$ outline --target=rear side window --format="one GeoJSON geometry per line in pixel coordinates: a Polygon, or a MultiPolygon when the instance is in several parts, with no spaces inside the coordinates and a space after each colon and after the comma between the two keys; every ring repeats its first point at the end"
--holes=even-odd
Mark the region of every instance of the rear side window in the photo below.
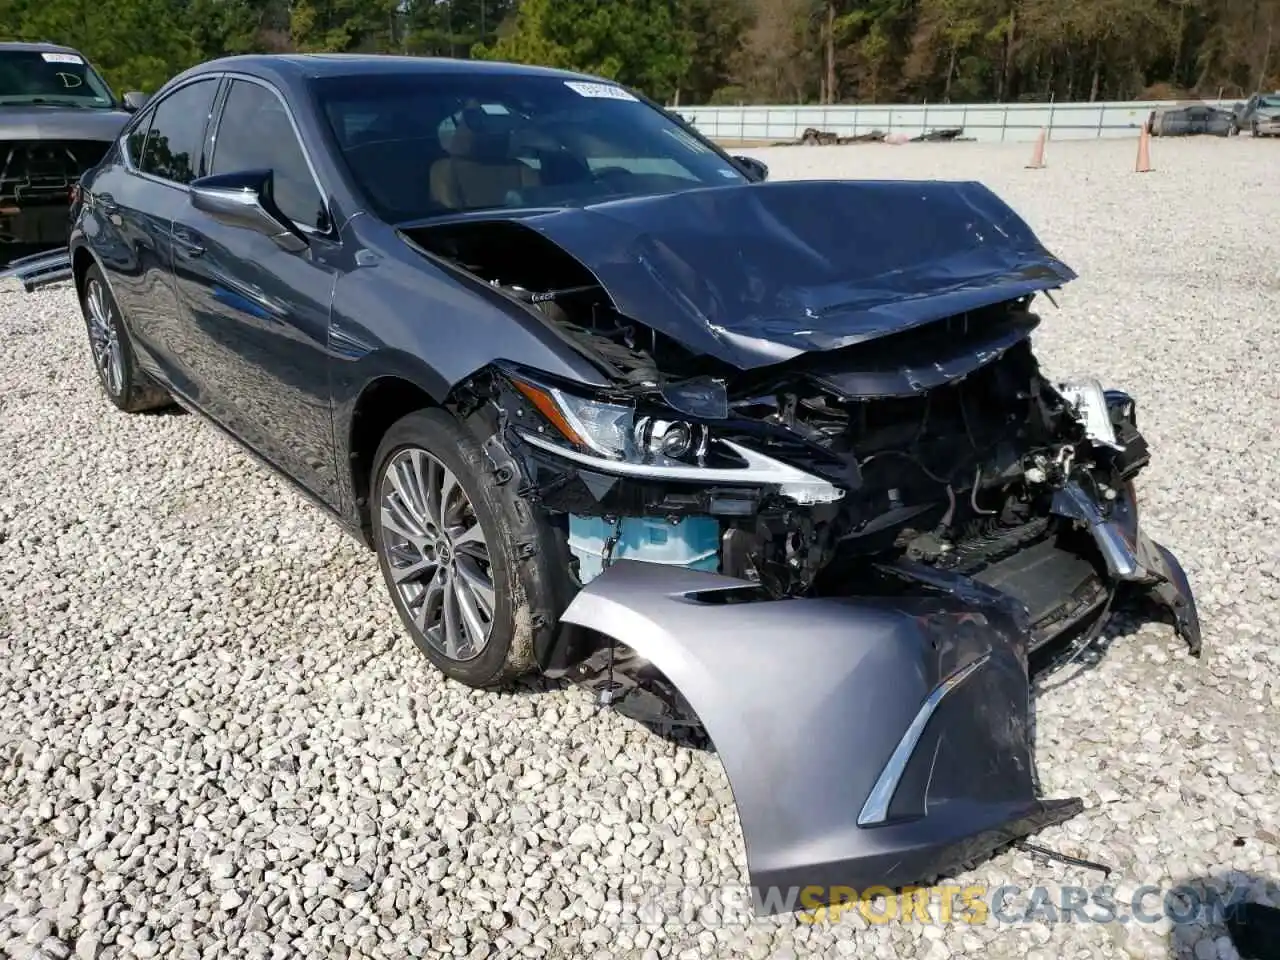
{"type": "Polygon", "coordinates": [[[273,198],[282,213],[295,223],[323,230],[327,220],[324,203],[284,105],[273,92],[260,84],[236,79],[230,88],[218,126],[210,173],[216,175],[268,169],[272,171],[273,198]]]}
{"type": "Polygon", "coordinates": [[[126,139],[125,148],[128,161],[136,167],[140,165],[146,138],[151,126],[153,113],[150,111],[140,118],[126,139]]]}
{"type": "Polygon", "coordinates": [[[138,167],[143,172],[184,185],[197,177],[196,164],[218,83],[216,77],[189,84],[166,96],[155,108],[138,167]]]}

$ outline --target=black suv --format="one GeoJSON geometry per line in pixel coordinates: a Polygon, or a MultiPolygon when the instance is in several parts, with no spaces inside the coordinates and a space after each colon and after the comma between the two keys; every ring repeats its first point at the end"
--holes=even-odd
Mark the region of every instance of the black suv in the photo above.
{"type": "Polygon", "coordinates": [[[71,48],[50,43],[9,43],[0,43],[0,267],[22,257],[66,247],[70,229],[69,207],[75,185],[83,173],[98,163],[129,117],[146,99],[143,94],[129,94],[120,100],[82,54],[71,48]]]}

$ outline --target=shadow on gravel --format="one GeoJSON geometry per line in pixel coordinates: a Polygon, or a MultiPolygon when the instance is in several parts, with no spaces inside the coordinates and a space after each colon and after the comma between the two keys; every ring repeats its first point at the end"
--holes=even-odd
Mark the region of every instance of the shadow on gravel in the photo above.
{"type": "MultiPolygon", "coordinates": [[[[1280,960],[1280,887],[1275,880],[1247,872],[1225,870],[1217,875],[1180,880],[1165,894],[1161,908],[1174,923],[1169,939],[1169,957],[1173,960],[1201,960],[1239,956],[1245,960],[1280,960]]],[[[1234,841],[1237,847],[1261,843],[1255,836],[1241,836],[1234,841]]]]}

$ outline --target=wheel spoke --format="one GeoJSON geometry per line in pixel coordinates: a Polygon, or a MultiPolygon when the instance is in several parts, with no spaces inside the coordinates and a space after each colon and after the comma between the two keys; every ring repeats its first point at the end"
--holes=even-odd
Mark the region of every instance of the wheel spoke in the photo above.
{"type": "MultiPolygon", "coordinates": [[[[475,604],[479,614],[490,621],[493,617],[495,608],[495,590],[489,578],[482,573],[471,557],[459,557],[456,563],[456,580],[460,589],[475,604]]],[[[479,631],[483,635],[483,628],[479,631]]]]}
{"type": "Polygon", "coordinates": [[[439,488],[440,484],[440,477],[443,467],[433,458],[427,458],[424,479],[424,489],[426,493],[427,514],[428,518],[437,529],[441,528],[442,513],[439,488]]]}
{"type": "Polygon", "coordinates": [[[440,465],[442,476],[440,490],[440,511],[439,516],[441,528],[447,528],[451,500],[455,494],[461,491],[457,480],[453,473],[446,467],[440,465]]]}
{"type": "Polygon", "coordinates": [[[433,577],[426,585],[422,593],[420,603],[414,621],[419,630],[426,636],[432,624],[432,614],[437,611],[443,599],[444,589],[438,577],[433,577]]]}
{"type": "Polygon", "coordinates": [[[452,580],[447,580],[445,584],[443,602],[444,606],[443,627],[445,652],[450,658],[458,659],[461,653],[462,627],[460,622],[458,596],[452,580]]]}
{"type": "Polygon", "coordinates": [[[473,554],[479,552],[487,553],[487,549],[478,552],[475,548],[486,548],[485,538],[478,522],[473,522],[468,526],[464,527],[460,532],[452,536],[452,541],[455,548],[473,554]]]}
{"type": "Polygon", "coordinates": [[[423,538],[420,531],[414,531],[411,524],[406,524],[391,502],[391,498],[384,498],[383,507],[381,513],[381,523],[382,527],[409,542],[416,544],[421,542],[423,538]]]}
{"type": "MultiPolygon", "coordinates": [[[[389,471],[389,475],[401,500],[412,513],[418,527],[428,533],[432,524],[429,513],[428,494],[416,465],[417,456],[397,461],[394,470],[389,471]]],[[[420,453],[413,450],[414,455],[420,453]]]]}
{"type": "Polygon", "coordinates": [[[108,362],[109,366],[108,385],[113,396],[117,395],[123,390],[123,360],[121,346],[117,337],[112,336],[108,346],[108,362]]]}
{"type": "Polygon", "coordinates": [[[420,581],[425,573],[433,573],[439,566],[434,558],[423,555],[417,560],[400,567],[392,567],[393,578],[397,584],[420,581]]]}
{"type": "Polygon", "coordinates": [[[421,450],[412,450],[410,456],[409,473],[420,503],[424,525],[439,527],[439,514],[432,501],[434,461],[421,450]]]}

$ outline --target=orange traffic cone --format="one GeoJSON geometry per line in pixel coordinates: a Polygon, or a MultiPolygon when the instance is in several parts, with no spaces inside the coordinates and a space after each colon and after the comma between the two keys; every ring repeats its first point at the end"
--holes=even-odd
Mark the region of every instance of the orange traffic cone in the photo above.
{"type": "Polygon", "coordinates": [[[1027,169],[1041,169],[1045,167],[1045,158],[1046,130],[1042,127],[1036,141],[1031,160],[1027,165],[1027,169]]]}
{"type": "Polygon", "coordinates": [[[1145,125],[1141,128],[1137,156],[1135,166],[1135,172],[1140,173],[1151,172],[1153,168],[1150,161],[1150,151],[1149,142],[1150,134],[1148,129],[1145,125]]]}

